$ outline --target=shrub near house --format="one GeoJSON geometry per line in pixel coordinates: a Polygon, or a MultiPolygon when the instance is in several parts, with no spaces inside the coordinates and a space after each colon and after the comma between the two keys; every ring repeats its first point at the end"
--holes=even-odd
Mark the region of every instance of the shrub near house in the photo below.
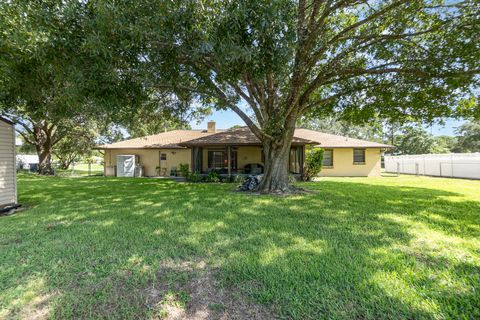
{"type": "Polygon", "coordinates": [[[305,162],[303,179],[306,181],[310,181],[313,177],[317,176],[321,171],[323,163],[323,158],[324,150],[319,148],[313,148],[306,151],[306,155],[305,162]]]}

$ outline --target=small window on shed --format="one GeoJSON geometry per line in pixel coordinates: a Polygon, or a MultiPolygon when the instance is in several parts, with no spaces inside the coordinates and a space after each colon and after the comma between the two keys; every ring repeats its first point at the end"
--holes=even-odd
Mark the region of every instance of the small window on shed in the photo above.
{"type": "Polygon", "coordinates": [[[353,152],[353,163],[356,164],[365,164],[365,149],[354,149],[353,152]]]}
{"type": "Polygon", "coordinates": [[[167,160],[167,154],[165,153],[161,153],[161,155],[160,159],[163,160],[167,160]]]}

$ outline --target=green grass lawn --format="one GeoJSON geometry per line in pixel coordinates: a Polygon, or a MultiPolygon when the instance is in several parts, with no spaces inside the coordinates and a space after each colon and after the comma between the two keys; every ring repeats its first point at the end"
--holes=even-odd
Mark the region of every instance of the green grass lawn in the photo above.
{"type": "Polygon", "coordinates": [[[89,169],[89,165],[86,163],[78,163],[74,166],[72,166],[68,169],[67,170],[63,169],[56,169],[56,175],[62,177],[74,176],[76,177],[80,176],[97,175],[103,175],[104,171],[103,166],[98,164],[91,164],[90,167],[90,171],[89,169]]]}
{"type": "MultiPolygon", "coordinates": [[[[233,192],[234,184],[182,184],[160,179],[140,179],[89,177],[72,179],[27,175],[18,177],[19,201],[28,209],[13,216],[0,218],[0,318],[30,318],[34,316],[57,318],[136,318],[169,317],[163,302],[169,296],[177,297],[179,308],[190,308],[200,287],[193,282],[200,272],[195,266],[204,263],[212,278],[204,277],[200,286],[208,287],[213,280],[215,290],[232,294],[232,303],[239,301],[271,311],[279,318],[312,319],[480,319],[480,181],[457,180],[408,176],[375,178],[332,178],[300,185],[315,192],[289,197],[256,196],[233,192]]],[[[208,307],[212,313],[231,307],[223,300],[209,302],[208,307]]]]}

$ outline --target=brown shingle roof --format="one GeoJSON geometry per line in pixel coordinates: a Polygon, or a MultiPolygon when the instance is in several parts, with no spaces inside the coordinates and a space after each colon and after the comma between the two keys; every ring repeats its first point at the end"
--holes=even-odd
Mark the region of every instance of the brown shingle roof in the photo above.
{"type": "MultiPolygon", "coordinates": [[[[132,139],[106,145],[97,146],[96,149],[132,149],[165,148],[183,148],[191,146],[210,145],[257,145],[261,144],[259,140],[251,131],[247,126],[242,128],[214,133],[198,130],[175,130],[154,135],[132,139]]],[[[307,129],[297,128],[294,135],[293,144],[314,144],[324,148],[393,148],[390,145],[325,133],[307,129]]]]}
{"type": "MultiPolygon", "coordinates": [[[[260,140],[256,137],[248,127],[242,127],[237,129],[221,132],[211,135],[195,139],[181,143],[180,145],[186,146],[203,145],[259,145],[261,144],[260,140]]],[[[310,144],[315,142],[308,139],[303,138],[299,137],[294,137],[293,142],[295,144],[310,144]]]]}
{"type": "Polygon", "coordinates": [[[298,128],[295,131],[295,136],[298,137],[309,140],[316,141],[320,147],[325,148],[389,148],[393,148],[393,146],[385,144],[374,142],[342,136],[320,132],[308,129],[298,128]]]}
{"type": "Polygon", "coordinates": [[[156,148],[184,148],[179,143],[194,139],[204,137],[215,133],[210,133],[200,130],[173,130],[163,133],[137,138],[122,141],[110,144],[97,146],[96,149],[133,149],[156,148]]]}

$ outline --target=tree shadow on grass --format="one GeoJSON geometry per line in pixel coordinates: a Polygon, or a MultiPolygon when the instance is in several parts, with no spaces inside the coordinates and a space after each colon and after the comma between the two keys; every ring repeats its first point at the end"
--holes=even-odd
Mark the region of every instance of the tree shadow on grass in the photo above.
{"type": "Polygon", "coordinates": [[[427,230],[457,238],[478,239],[478,215],[480,203],[473,201],[451,201],[451,197],[462,197],[456,193],[432,189],[380,186],[348,182],[325,182],[307,185],[318,193],[285,198],[263,196],[251,197],[229,192],[230,185],[193,185],[153,179],[107,179],[103,178],[59,179],[33,178],[23,182],[20,200],[35,208],[8,220],[0,241],[0,246],[5,252],[1,265],[2,305],[14,315],[20,311],[12,305],[21,292],[25,281],[39,281],[44,284],[37,292],[57,292],[52,303],[51,315],[61,318],[86,317],[144,317],[153,313],[141,291],[153,282],[161,261],[168,259],[191,261],[201,258],[218,268],[221,282],[262,303],[273,305],[281,317],[304,319],[333,318],[418,318],[455,317],[463,312],[472,317],[478,313],[478,253],[466,246],[461,252],[438,259],[438,252],[413,244],[418,236],[411,229],[420,225],[427,230]],[[472,255],[471,261],[463,259],[458,254],[472,255]]]}

